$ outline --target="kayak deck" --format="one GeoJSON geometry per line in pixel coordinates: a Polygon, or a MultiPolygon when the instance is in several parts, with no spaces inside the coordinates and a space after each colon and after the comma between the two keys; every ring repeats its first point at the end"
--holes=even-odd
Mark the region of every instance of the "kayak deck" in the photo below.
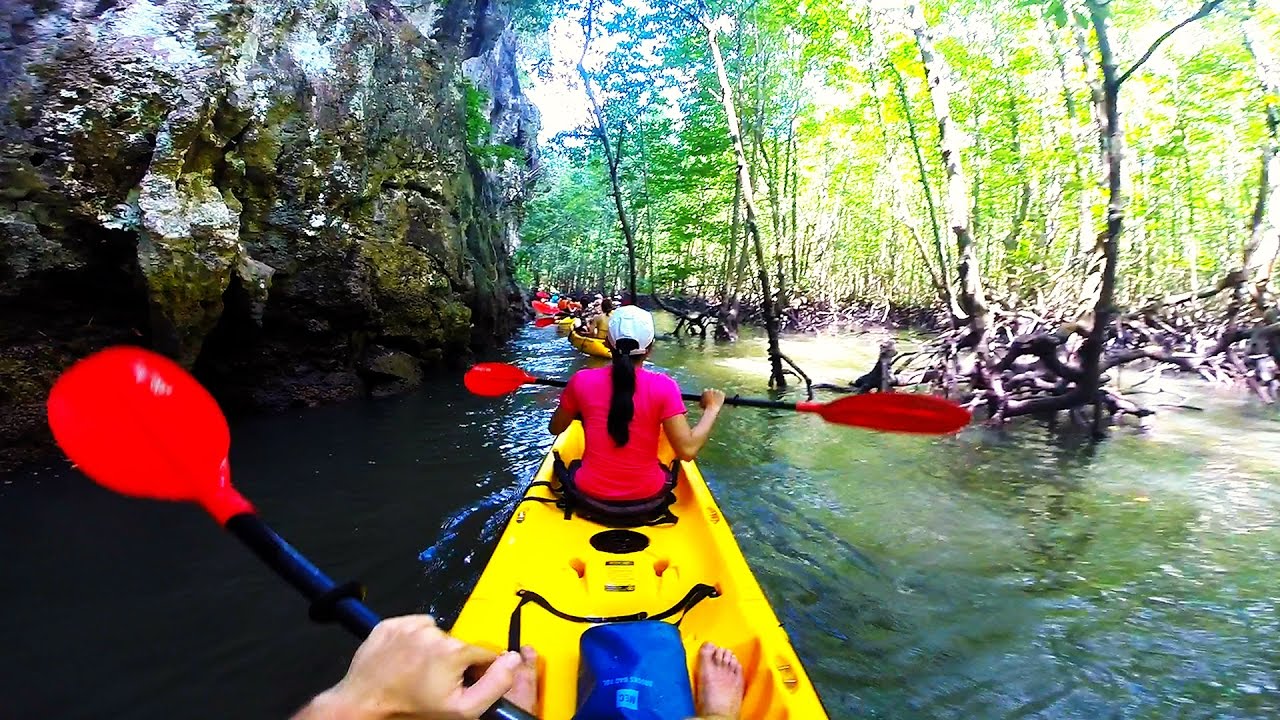
{"type": "MultiPolygon", "coordinates": [[[[696,603],[678,624],[692,678],[699,648],[705,640],[732,649],[744,667],[746,689],[742,717],[817,720],[827,717],[815,691],[694,462],[684,462],[671,509],[679,519],[676,524],[628,529],[648,540],[642,550],[603,552],[592,545],[608,527],[574,516],[569,521],[555,504],[521,501],[503,533],[493,555],[451,631],[460,638],[498,651],[507,648],[509,629],[520,591],[535,592],[564,614],[588,617],[615,617],[643,612],[651,616],[677,605],[699,583],[714,587],[719,594],[696,603]]],[[[539,718],[567,720],[575,713],[577,700],[579,637],[591,625],[562,619],[531,602],[520,611],[520,643],[533,645],[539,654],[539,718]]],[[[566,463],[582,455],[583,434],[577,421],[556,440],[554,448],[566,463]]],[[[527,490],[525,498],[554,498],[548,486],[535,484],[527,490]]],[[[534,480],[552,481],[553,461],[549,454],[534,480]]],[[[664,439],[661,454],[667,462],[674,456],[664,439]]]]}

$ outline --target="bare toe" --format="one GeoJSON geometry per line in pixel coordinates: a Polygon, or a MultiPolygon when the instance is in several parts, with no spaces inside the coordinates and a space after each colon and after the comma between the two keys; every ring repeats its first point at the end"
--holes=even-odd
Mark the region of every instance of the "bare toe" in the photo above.
{"type": "Polygon", "coordinates": [[[741,664],[730,649],[717,647],[705,642],[699,651],[699,661],[697,671],[698,699],[698,713],[704,717],[724,718],[728,720],[738,720],[745,690],[741,664]]]}

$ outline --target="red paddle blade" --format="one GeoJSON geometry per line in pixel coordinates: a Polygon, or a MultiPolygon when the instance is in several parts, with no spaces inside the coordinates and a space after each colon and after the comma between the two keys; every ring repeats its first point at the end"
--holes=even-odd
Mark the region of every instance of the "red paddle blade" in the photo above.
{"type": "Polygon", "coordinates": [[[140,348],[118,347],[101,351],[73,365],[56,382],[47,401],[48,418],[55,440],[80,470],[104,487],[131,496],[178,501],[198,501],[222,523],[232,515],[253,509],[230,485],[227,457],[230,440],[227,422],[211,395],[182,368],[165,357],[140,348]]]}
{"type": "Polygon", "coordinates": [[[534,310],[539,313],[549,315],[554,314],[558,311],[556,307],[548,303],[540,301],[533,301],[531,304],[534,310]]]}
{"type": "Polygon", "coordinates": [[[871,393],[846,397],[826,404],[799,403],[796,408],[803,412],[815,412],[828,422],[897,433],[946,434],[958,431],[971,421],[971,413],[959,405],[935,396],[906,393],[871,393]]]}
{"type": "Polygon", "coordinates": [[[536,379],[518,367],[503,363],[487,362],[477,364],[467,371],[464,377],[464,385],[474,394],[487,397],[497,397],[507,394],[536,379]]]}
{"type": "Polygon", "coordinates": [[[534,323],[536,327],[544,328],[556,323],[556,319],[553,317],[541,317],[536,319],[534,323]]]}

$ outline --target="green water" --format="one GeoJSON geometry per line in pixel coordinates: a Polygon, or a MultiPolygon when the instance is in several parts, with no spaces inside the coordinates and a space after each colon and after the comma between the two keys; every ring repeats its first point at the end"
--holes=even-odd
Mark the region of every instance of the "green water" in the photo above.
{"type": "MultiPolygon", "coordinates": [[[[1024,423],[1004,432],[975,428],[945,439],[883,435],[826,425],[814,418],[731,410],[700,460],[750,559],[789,630],[833,716],[968,718],[1023,717],[1275,717],[1280,714],[1280,644],[1276,606],[1280,583],[1276,562],[1280,546],[1280,414],[1193,384],[1165,381],[1163,394],[1140,396],[1154,404],[1192,404],[1203,411],[1164,409],[1145,430],[1122,428],[1100,445],[1024,423]]],[[[744,389],[765,374],[762,343],[757,338],[728,349],[691,341],[663,344],[657,361],[685,379],[744,389]]],[[[879,336],[792,338],[783,347],[814,378],[850,380],[873,363],[879,336]]]]}

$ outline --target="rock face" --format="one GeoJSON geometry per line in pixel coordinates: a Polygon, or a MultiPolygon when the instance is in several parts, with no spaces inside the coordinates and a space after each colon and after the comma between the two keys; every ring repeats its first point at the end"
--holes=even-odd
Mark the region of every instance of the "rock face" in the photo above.
{"type": "Polygon", "coordinates": [[[422,366],[453,359],[512,330],[518,298],[508,260],[535,151],[538,113],[522,94],[515,66],[516,43],[503,9],[489,0],[3,0],[0,4],[0,338],[0,456],[12,463],[46,440],[42,401],[52,380],[69,362],[107,344],[126,342],[151,346],[192,367],[228,407],[302,405],[411,387],[422,379],[422,366]]]}

